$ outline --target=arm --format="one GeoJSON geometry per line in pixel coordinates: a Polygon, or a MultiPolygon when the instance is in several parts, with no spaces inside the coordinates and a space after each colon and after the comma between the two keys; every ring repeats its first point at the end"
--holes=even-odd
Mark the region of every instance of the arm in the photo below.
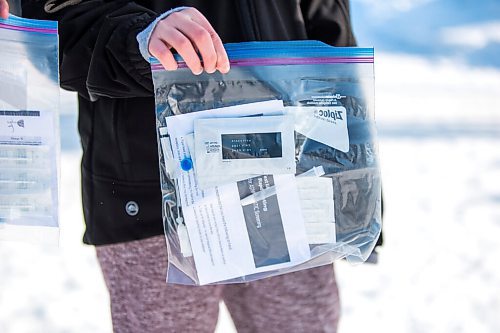
{"type": "MultiPolygon", "coordinates": [[[[152,96],[153,88],[149,64],[145,61],[140,52],[136,36],[155,20],[158,14],[129,0],[110,1],[102,0],[50,0],[46,1],[28,0],[23,2],[23,14],[27,17],[33,18],[55,20],[59,21],[61,86],[66,89],[76,91],[82,96],[91,100],[95,100],[102,96],[114,98],[141,97],[152,96]]],[[[189,29],[195,23],[199,25],[209,22],[197,23],[200,19],[194,12],[200,13],[193,9],[193,13],[189,12],[191,22],[179,22],[186,14],[172,15],[159,22],[153,31],[149,44],[150,53],[158,57],[167,68],[174,69],[170,47],[174,46],[185,59],[192,70],[199,72],[200,66],[200,59],[196,56],[198,63],[193,58],[192,50],[197,47],[204,57],[214,57],[211,51],[201,52],[201,48],[208,49],[207,42],[201,43],[198,37],[202,35],[198,29],[191,38],[189,29]]],[[[214,62],[207,60],[206,70],[211,70],[214,62]]],[[[219,69],[224,66],[218,64],[214,66],[219,69]]],[[[224,59],[223,55],[214,59],[224,59]]],[[[213,41],[211,49],[215,49],[213,41]]]]}
{"type": "Polygon", "coordinates": [[[334,46],[355,46],[356,42],[352,30],[350,17],[349,0],[302,0],[301,7],[309,39],[313,39],[321,41],[334,46]]]}

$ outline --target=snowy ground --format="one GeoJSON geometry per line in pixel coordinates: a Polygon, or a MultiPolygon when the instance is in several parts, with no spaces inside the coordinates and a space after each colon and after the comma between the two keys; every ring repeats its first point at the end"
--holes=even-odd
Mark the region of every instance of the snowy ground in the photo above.
{"type": "MultiPolygon", "coordinates": [[[[500,70],[475,68],[444,60],[433,65],[422,58],[397,55],[377,54],[377,115],[380,132],[380,151],[384,182],[385,216],[385,241],[378,265],[350,266],[343,262],[336,264],[343,305],[343,313],[340,332],[495,332],[500,332],[500,267],[497,262],[500,257],[500,99],[500,70]]],[[[83,246],[81,242],[83,226],[79,195],[79,154],[74,119],[67,115],[63,118],[63,140],[61,198],[61,243],[59,249],[22,244],[0,243],[0,333],[75,332],[110,333],[111,329],[106,291],[91,247],[83,246]]],[[[218,332],[232,332],[227,315],[225,311],[218,332]]]]}
{"type": "Polygon", "coordinates": [[[385,244],[382,250],[379,264],[352,267],[345,264],[337,265],[344,313],[340,332],[492,332],[500,332],[500,269],[497,263],[500,256],[500,138],[500,71],[489,69],[472,69],[460,64],[444,61],[434,66],[422,59],[384,55],[380,57],[377,67],[377,113],[380,132],[380,145],[385,205],[385,244]]]}

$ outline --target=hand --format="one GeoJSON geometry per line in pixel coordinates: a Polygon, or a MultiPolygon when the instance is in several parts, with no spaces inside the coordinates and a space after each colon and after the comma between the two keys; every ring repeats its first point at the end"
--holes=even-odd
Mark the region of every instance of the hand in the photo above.
{"type": "Polygon", "coordinates": [[[204,70],[208,73],[212,73],[218,70],[222,73],[227,73],[230,68],[228,57],[220,38],[208,21],[199,11],[193,8],[188,8],[171,14],[157,24],[151,36],[148,47],[150,54],[157,58],[166,70],[176,70],[178,66],[170,49],[174,48],[182,57],[195,76],[201,74],[204,70]],[[197,52],[198,50],[201,55],[203,66],[197,52]]]}
{"type": "Polygon", "coordinates": [[[9,6],[7,0],[0,0],[0,18],[7,19],[9,15],[9,6]]]}

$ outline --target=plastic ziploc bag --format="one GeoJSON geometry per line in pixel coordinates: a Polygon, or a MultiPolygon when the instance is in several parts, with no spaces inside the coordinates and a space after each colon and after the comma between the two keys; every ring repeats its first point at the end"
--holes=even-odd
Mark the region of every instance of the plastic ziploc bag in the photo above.
{"type": "Polygon", "coordinates": [[[59,236],[58,219],[59,126],[58,122],[59,96],[58,51],[58,37],[57,22],[25,19],[10,15],[7,20],[0,19],[0,240],[40,242],[57,245],[59,236]]]}
{"type": "Polygon", "coordinates": [[[254,42],[225,45],[232,65],[229,74],[212,73],[194,76],[180,58],[180,70],[168,73],[154,58],[151,63],[155,90],[164,224],[169,251],[169,265],[167,281],[171,283],[199,284],[243,282],[327,264],[344,257],[353,262],[365,261],[374,247],[381,229],[381,184],[378,164],[374,115],[373,49],[332,47],[317,41],[292,41],[288,42],[254,42]],[[294,141],[289,143],[286,124],[291,119],[294,129],[294,141]],[[293,153],[294,167],[286,168],[289,155],[293,153]]]}

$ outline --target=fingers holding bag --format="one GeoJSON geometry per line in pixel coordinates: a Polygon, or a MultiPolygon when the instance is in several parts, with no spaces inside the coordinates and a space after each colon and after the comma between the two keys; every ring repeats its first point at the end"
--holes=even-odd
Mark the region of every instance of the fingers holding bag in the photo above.
{"type": "Polygon", "coordinates": [[[230,67],[228,57],[220,38],[206,18],[197,10],[193,8],[188,8],[172,13],[158,23],[154,29],[150,39],[148,48],[150,53],[159,60],[166,70],[175,70],[178,66],[172,54],[171,48],[175,49],[184,60],[186,64],[195,75],[200,75],[204,70],[208,73],[212,73],[218,70],[222,73],[227,73],[230,67]]]}
{"type": "Polygon", "coordinates": [[[5,19],[7,19],[9,15],[9,5],[7,1],[8,0],[0,0],[0,18],[5,19]]]}

